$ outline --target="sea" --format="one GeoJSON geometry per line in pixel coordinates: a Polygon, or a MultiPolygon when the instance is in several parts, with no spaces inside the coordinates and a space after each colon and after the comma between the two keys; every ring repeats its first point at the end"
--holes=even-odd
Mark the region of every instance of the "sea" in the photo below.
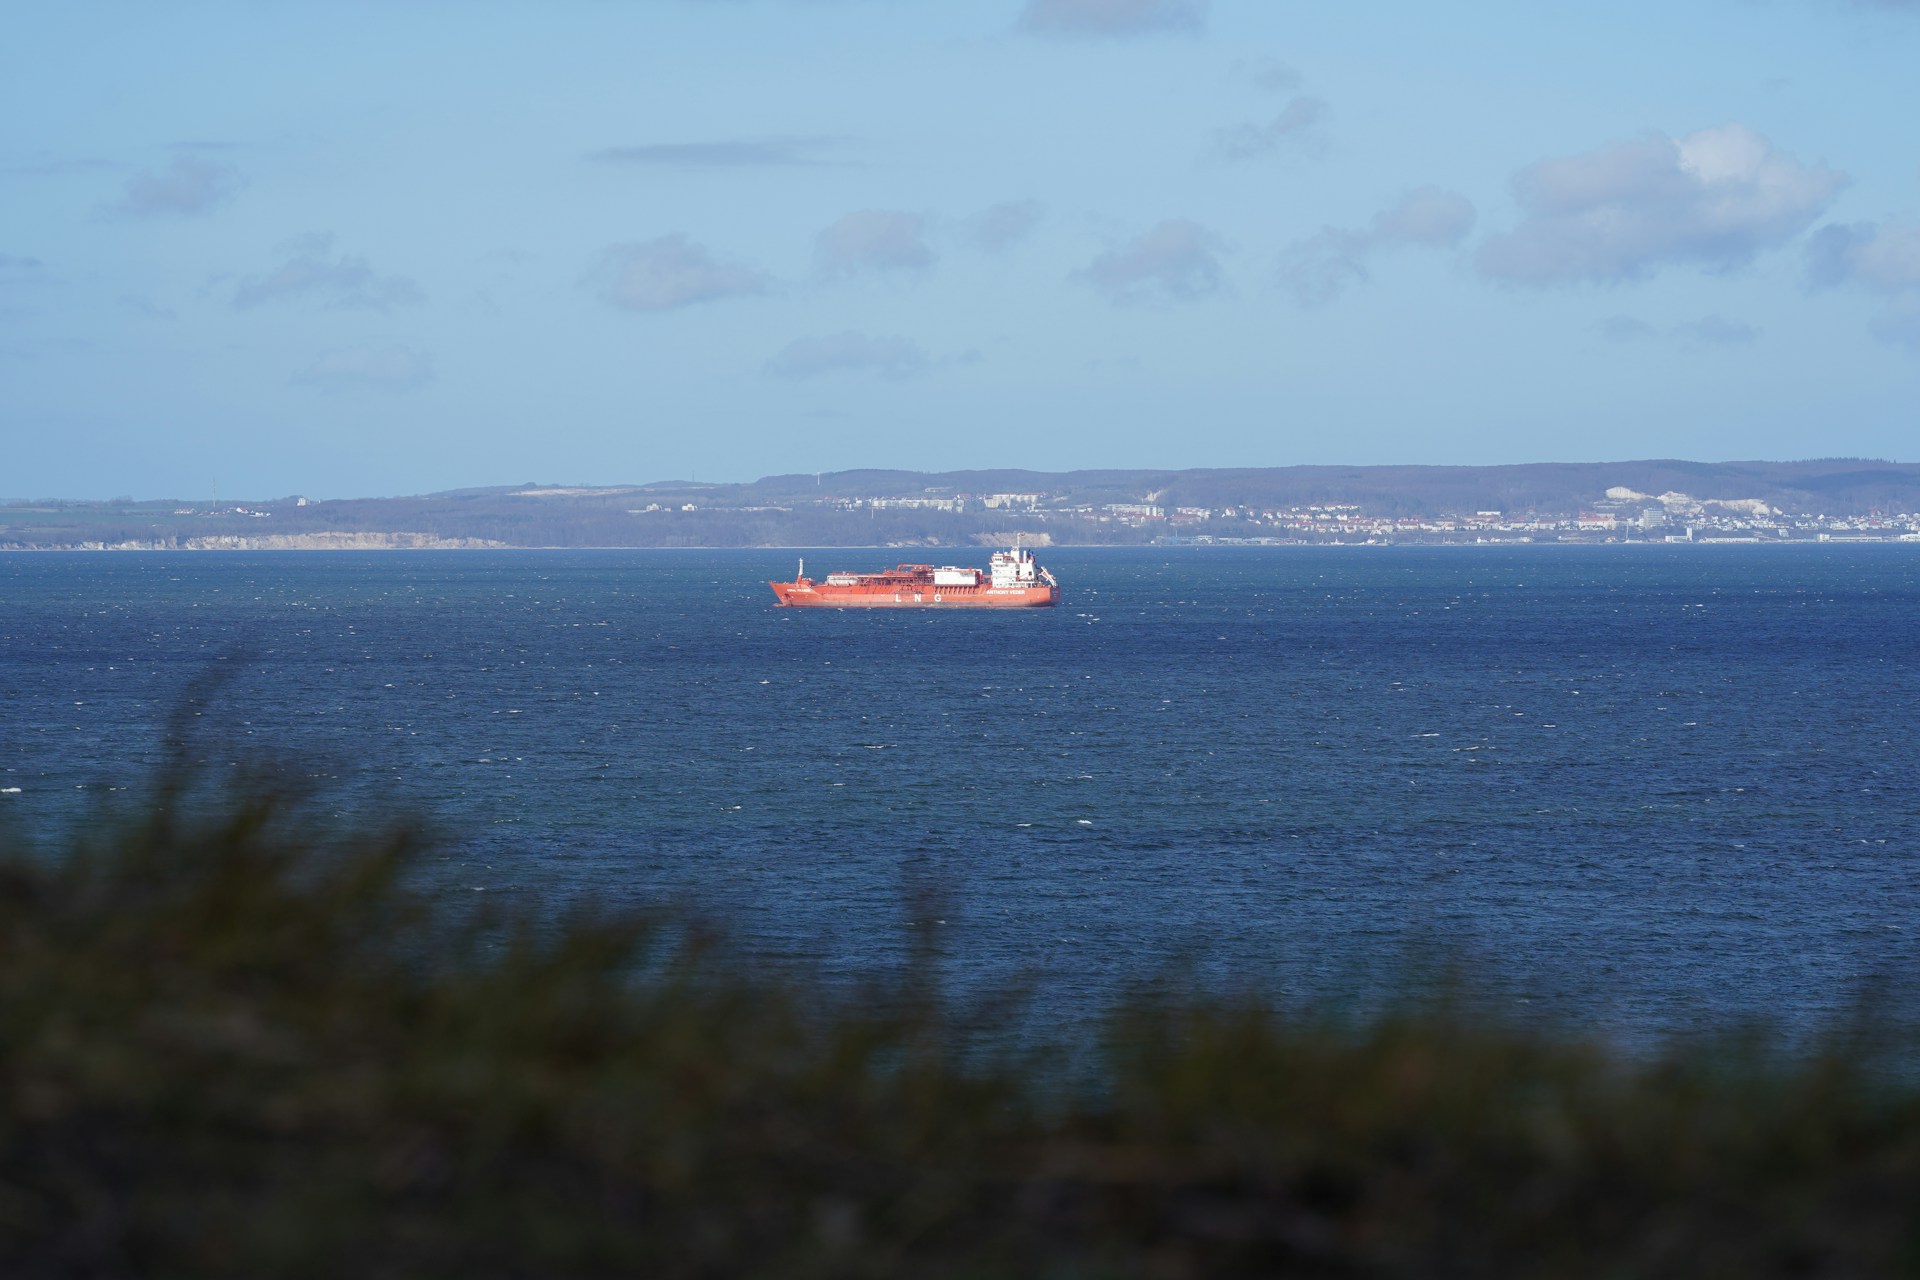
{"type": "Polygon", "coordinates": [[[506,900],[557,914],[580,907],[697,910],[755,962],[799,965],[825,981],[871,977],[922,956],[958,994],[1018,989],[1047,1022],[1078,1026],[1140,987],[1309,1007],[1380,998],[1444,972],[1511,1016],[1635,1044],[1756,1018],[1799,1032],[1857,1017],[1864,991],[1912,981],[1920,903],[1920,546],[1801,545],[1382,548],[1054,548],[1041,554],[1066,591],[1050,611],[780,610],[766,584],[796,568],[872,570],[928,553],[884,550],[38,553],[0,555],[0,824],[43,835],[136,801],[161,759],[170,715],[214,761],[277,761],[309,778],[343,823],[410,811],[439,833],[422,876],[453,902],[506,900]]]}

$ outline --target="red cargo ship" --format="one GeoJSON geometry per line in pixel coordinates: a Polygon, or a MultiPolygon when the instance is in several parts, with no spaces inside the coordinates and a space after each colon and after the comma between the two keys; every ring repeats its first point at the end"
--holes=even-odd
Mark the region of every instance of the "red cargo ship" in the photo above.
{"type": "Polygon", "coordinates": [[[893,569],[874,574],[832,573],[819,583],[804,576],[804,560],[794,582],[769,582],[781,606],[810,607],[983,607],[994,608],[1054,606],[1059,600],[1060,588],[1052,574],[1036,563],[1031,552],[1016,545],[1013,549],[992,554],[989,570],[905,563],[893,569]]]}

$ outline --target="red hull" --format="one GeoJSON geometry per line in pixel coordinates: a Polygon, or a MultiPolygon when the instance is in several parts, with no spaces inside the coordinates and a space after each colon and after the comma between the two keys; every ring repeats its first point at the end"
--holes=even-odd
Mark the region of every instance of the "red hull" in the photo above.
{"type": "Polygon", "coordinates": [[[891,583],[844,586],[822,584],[803,579],[796,582],[769,582],[780,605],[794,607],[877,608],[1016,608],[1049,607],[1058,603],[1060,589],[1056,586],[997,588],[986,586],[935,586],[929,583],[891,583]]]}
{"type": "Polygon", "coordinates": [[[834,572],[821,582],[804,576],[804,561],[794,582],[769,582],[780,606],[847,608],[1017,608],[1049,607],[1058,603],[1061,588],[1051,574],[1035,562],[1031,552],[1016,545],[1013,550],[994,552],[987,573],[971,567],[902,564],[889,571],[866,574],[834,572]]]}

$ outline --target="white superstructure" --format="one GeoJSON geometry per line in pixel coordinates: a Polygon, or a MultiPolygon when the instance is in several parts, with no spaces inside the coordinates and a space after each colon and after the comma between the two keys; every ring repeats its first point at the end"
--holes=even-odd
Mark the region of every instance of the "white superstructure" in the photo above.
{"type": "Polygon", "coordinates": [[[990,583],[993,588],[1031,587],[1043,581],[1049,585],[1057,585],[1051,573],[1038,566],[1031,552],[1017,545],[1012,550],[993,553],[990,562],[990,583]]]}

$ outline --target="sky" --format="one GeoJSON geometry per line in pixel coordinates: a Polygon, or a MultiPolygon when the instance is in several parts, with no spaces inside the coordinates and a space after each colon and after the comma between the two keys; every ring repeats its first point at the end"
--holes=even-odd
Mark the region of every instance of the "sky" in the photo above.
{"type": "Polygon", "coordinates": [[[613,0],[174,3],[19,0],[0,14],[0,494],[9,497],[370,497],[489,485],[721,481],[850,468],[1136,468],[1920,455],[1920,0],[1474,0],[613,0]]]}

